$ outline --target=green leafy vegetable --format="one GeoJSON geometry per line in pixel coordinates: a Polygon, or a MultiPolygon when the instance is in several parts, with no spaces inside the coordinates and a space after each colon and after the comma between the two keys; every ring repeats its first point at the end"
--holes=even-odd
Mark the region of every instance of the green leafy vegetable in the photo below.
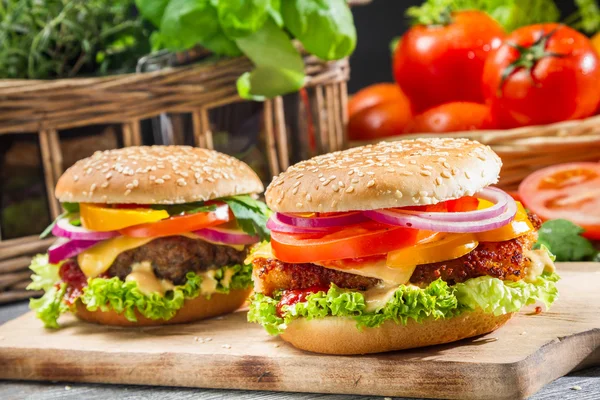
{"type": "Polygon", "coordinates": [[[356,46],[356,32],[352,15],[346,0],[286,0],[281,3],[281,10],[285,26],[303,45],[306,50],[320,58],[326,60],[338,59],[350,55],[356,46]]]}
{"type": "Polygon", "coordinates": [[[597,0],[574,0],[577,7],[577,11],[566,19],[565,22],[575,28],[589,34],[593,34],[600,31],[600,7],[598,4],[597,0]]]}
{"type": "Polygon", "coordinates": [[[535,248],[539,248],[545,246],[556,256],[557,261],[592,261],[598,255],[598,251],[593,246],[590,241],[580,235],[584,230],[570,221],[562,219],[556,219],[543,223],[538,232],[539,236],[535,248]]]}
{"type": "Polygon", "coordinates": [[[559,21],[560,16],[560,12],[553,0],[427,0],[423,5],[416,7],[412,7],[407,10],[407,14],[415,23],[427,25],[445,23],[444,18],[440,21],[440,16],[447,15],[448,11],[471,10],[478,10],[486,12],[501,24],[505,30],[509,32],[523,26],[538,23],[559,21]]]}
{"type": "Polygon", "coordinates": [[[142,15],[156,26],[160,26],[162,18],[164,14],[166,7],[170,0],[135,0],[136,6],[142,15]]]}
{"type": "Polygon", "coordinates": [[[226,35],[231,38],[235,38],[247,36],[259,30],[265,23],[270,14],[269,13],[271,4],[270,0],[218,0],[217,6],[219,22],[226,35]]]}
{"type": "Polygon", "coordinates": [[[215,211],[217,207],[213,204],[209,205],[205,205],[205,203],[201,201],[195,202],[182,204],[170,205],[158,205],[160,204],[151,205],[150,207],[155,210],[163,210],[167,211],[170,216],[176,215],[189,214],[193,214],[201,212],[208,212],[215,211]]]}
{"type": "Polygon", "coordinates": [[[292,44],[288,35],[270,19],[260,29],[252,34],[237,39],[236,43],[246,56],[251,59],[256,67],[253,71],[242,75],[237,82],[238,92],[242,98],[259,100],[297,91],[303,86],[305,77],[303,60],[298,51],[292,44]]]}
{"type": "Polygon", "coordinates": [[[281,333],[292,320],[299,318],[315,319],[329,316],[348,317],[355,319],[358,329],[365,327],[374,328],[390,320],[400,324],[406,324],[409,318],[419,322],[427,318],[447,318],[458,315],[466,311],[480,310],[497,315],[518,311],[524,306],[540,301],[548,307],[555,301],[558,295],[555,283],[560,278],[555,274],[544,273],[531,283],[523,281],[515,282],[504,281],[488,276],[476,278],[451,286],[439,278],[424,289],[412,286],[400,285],[391,299],[385,306],[373,312],[367,312],[363,293],[344,290],[332,285],[328,292],[319,292],[308,296],[306,301],[283,307],[284,317],[279,317],[276,311],[278,300],[259,293],[252,296],[248,317],[248,321],[260,323],[271,334],[281,333]]]}
{"type": "Polygon", "coordinates": [[[75,226],[80,226],[81,224],[79,218],[74,216],[79,213],[79,203],[73,203],[65,202],[61,204],[65,211],[56,218],[40,235],[40,240],[50,235],[52,231],[58,220],[66,217],[75,217],[70,223],[75,226]]]}
{"type": "Polygon", "coordinates": [[[270,240],[270,232],[266,227],[266,223],[272,213],[265,203],[254,199],[247,195],[240,195],[219,199],[228,204],[235,217],[238,224],[243,231],[250,235],[258,235],[261,240],[270,240]]]}
{"type": "MultiPolygon", "coordinates": [[[[129,321],[136,321],[135,310],[145,317],[152,319],[171,319],[183,305],[186,299],[192,299],[203,294],[201,290],[202,276],[189,271],[186,276],[187,280],[185,284],[176,286],[172,291],[167,292],[165,296],[154,293],[146,295],[139,290],[136,283],[123,281],[117,277],[109,278],[91,278],[80,299],[89,311],[100,310],[104,311],[113,310],[124,315],[129,321]]],[[[37,290],[42,289],[46,292],[40,299],[30,299],[30,307],[44,323],[47,328],[59,328],[57,320],[60,315],[70,310],[63,300],[67,285],[59,280],[58,273],[59,265],[48,263],[48,255],[39,255],[33,258],[30,268],[35,271],[28,289],[37,290]]],[[[249,288],[252,284],[251,274],[253,268],[249,265],[235,265],[220,268],[214,271],[214,278],[217,282],[216,291],[220,293],[229,293],[229,291],[249,288]],[[226,269],[231,269],[229,282],[225,282],[226,269]]]]}

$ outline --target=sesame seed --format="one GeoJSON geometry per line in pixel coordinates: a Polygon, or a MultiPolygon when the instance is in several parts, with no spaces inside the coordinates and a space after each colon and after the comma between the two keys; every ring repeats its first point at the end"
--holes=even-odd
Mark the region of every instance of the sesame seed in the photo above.
{"type": "Polygon", "coordinates": [[[455,166],[451,171],[452,175],[456,175],[458,172],[458,170],[455,166]]]}
{"type": "Polygon", "coordinates": [[[296,207],[298,208],[302,208],[303,207],[303,203],[298,202],[297,204],[296,202],[296,207]]]}
{"type": "Polygon", "coordinates": [[[415,160],[411,160],[410,159],[409,164],[414,165],[418,164],[417,163],[417,161],[415,160]]]}
{"type": "Polygon", "coordinates": [[[106,174],[105,178],[108,180],[109,180],[111,179],[113,175],[112,172],[110,172],[106,174]]]}
{"type": "Polygon", "coordinates": [[[353,178],[351,181],[351,183],[356,184],[360,181],[356,178],[353,178]]]}
{"type": "Polygon", "coordinates": [[[167,180],[171,179],[171,176],[168,174],[166,174],[161,177],[165,180],[167,180]]]}
{"type": "Polygon", "coordinates": [[[357,174],[359,177],[363,177],[364,175],[365,174],[361,171],[358,171],[357,174]]]}
{"type": "Polygon", "coordinates": [[[93,192],[96,188],[97,187],[96,183],[93,183],[90,188],[90,191],[93,192]]]}
{"type": "Polygon", "coordinates": [[[221,346],[223,347],[221,348],[227,349],[231,349],[231,345],[227,344],[225,344],[221,346]]]}
{"type": "Polygon", "coordinates": [[[101,184],[101,188],[105,188],[108,187],[109,183],[110,182],[105,182],[101,184]]]}
{"type": "Polygon", "coordinates": [[[333,186],[332,184],[332,189],[334,192],[338,192],[339,190],[339,189],[338,185],[334,184],[333,186]]]}
{"type": "Polygon", "coordinates": [[[421,167],[424,169],[428,170],[432,170],[434,169],[430,166],[424,165],[426,166],[421,167]]]}
{"type": "MultiPolygon", "coordinates": [[[[301,173],[297,175],[296,178],[297,179],[299,179],[305,175],[301,173]]],[[[282,180],[281,182],[283,182],[282,180]]]]}
{"type": "Polygon", "coordinates": [[[326,179],[323,177],[319,178],[320,183],[321,182],[324,182],[326,179]]]}
{"type": "Polygon", "coordinates": [[[471,176],[468,171],[465,171],[464,174],[467,179],[470,179],[471,177],[471,176]]]}
{"type": "Polygon", "coordinates": [[[442,165],[446,168],[450,169],[448,168],[450,168],[450,164],[448,162],[444,161],[442,165]]]}
{"type": "Polygon", "coordinates": [[[130,190],[133,189],[134,185],[131,183],[130,183],[126,185],[126,188],[130,190]]]}
{"type": "Polygon", "coordinates": [[[420,173],[423,176],[430,176],[433,174],[429,171],[425,170],[421,170],[420,173]]]}
{"type": "Polygon", "coordinates": [[[79,180],[79,176],[78,175],[74,175],[73,178],[73,179],[75,182],[79,180]]]}
{"type": "Polygon", "coordinates": [[[126,195],[124,196],[128,196],[131,192],[131,189],[127,189],[124,194],[126,195]]]}
{"type": "Polygon", "coordinates": [[[159,184],[163,184],[165,181],[161,178],[159,178],[155,180],[155,183],[159,184]]]}
{"type": "Polygon", "coordinates": [[[323,182],[323,186],[327,186],[331,181],[332,183],[332,180],[325,180],[327,181],[323,182]]]}
{"type": "Polygon", "coordinates": [[[442,184],[442,179],[440,177],[436,177],[436,178],[435,182],[438,186],[442,184]]]}
{"type": "Polygon", "coordinates": [[[352,193],[354,191],[354,187],[353,186],[349,186],[346,190],[346,193],[352,193]]]}
{"type": "Polygon", "coordinates": [[[413,172],[409,171],[404,171],[400,172],[400,175],[405,176],[410,176],[414,175],[413,172]]]}
{"type": "Polygon", "coordinates": [[[340,181],[339,180],[338,184],[340,188],[344,188],[345,186],[344,182],[340,181]]]}
{"type": "Polygon", "coordinates": [[[187,183],[183,178],[179,178],[178,180],[177,178],[177,182],[176,180],[178,186],[186,186],[187,184],[187,183]]]}
{"type": "Polygon", "coordinates": [[[294,187],[292,191],[292,194],[295,195],[298,193],[298,187],[294,187]]]}
{"type": "Polygon", "coordinates": [[[391,168],[387,168],[386,171],[391,172],[393,172],[391,173],[395,172],[395,169],[390,167],[391,168]]]}
{"type": "Polygon", "coordinates": [[[441,173],[441,176],[445,178],[450,178],[451,176],[449,172],[445,170],[444,169],[441,173]]]}
{"type": "Polygon", "coordinates": [[[373,176],[371,175],[375,175],[375,173],[371,171],[368,171],[367,174],[368,175],[373,176]]]}
{"type": "Polygon", "coordinates": [[[297,182],[292,186],[295,188],[297,188],[301,183],[302,182],[297,182]]]}
{"type": "Polygon", "coordinates": [[[216,181],[211,177],[207,177],[209,178],[206,178],[207,181],[211,183],[213,183],[216,181]]]}
{"type": "Polygon", "coordinates": [[[150,181],[153,181],[157,178],[153,175],[150,175],[149,178],[150,181]]]}
{"type": "Polygon", "coordinates": [[[374,186],[375,185],[375,181],[374,180],[370,180],[367,184],[368,189],[369,188],[374,186]]]}
{"type": "Polygon", "coordinates": [[[419,196],[423,197],[427,197],[428,196],[428,192],[426,191],[419,191],[419,196]]]}
{"type": "Polygon", "coordinates": [[[349,170],[348,173],[348,175],[352,175],[354,172],[354,170],[349,170]]]}
{"type": "Polygon", "coordinates": [[[403,197],[403,193],[399,190],[396,190],[395,192],[395,196],[398,198],[402,198],[403,197]]]}
{"type": "Polygon", "coordinates": [[[306,199],[308,202],[312,201],[312,198],[310,194],[306,194],[306,199]]]}

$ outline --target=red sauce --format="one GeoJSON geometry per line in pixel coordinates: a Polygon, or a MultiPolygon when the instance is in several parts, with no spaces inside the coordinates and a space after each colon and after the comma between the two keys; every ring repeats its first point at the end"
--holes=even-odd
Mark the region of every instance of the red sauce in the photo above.
{"type": "Polygon", "coordinates": [[[539,306],[538,305],[535,309],[535,314],[541,314],[542,310],[543,309],[539,306]]]}
{"type": "Polygon", "coordinates": [[[277,306],[277,313],[279,317],[283,317],[282,307],[286,305],[289,306],[293,305],[299,302],[304,302],[310,294],[316,293],[320,291],[327,292],[329,288],[325,287],[319,287],[317,286],[304,289],[287,290],[283,292],[281,299],[277,306]]]}
{"type": "Polygon", "coordinates": [[[63,281],[67,284],[66,292],[63,299],[69,305],[71,305],[81,296],[83,288],[87,286],[87,279],[86,277],[75,260],[68,260],[62,264],[59,271],[59,275],[63,281]]]}

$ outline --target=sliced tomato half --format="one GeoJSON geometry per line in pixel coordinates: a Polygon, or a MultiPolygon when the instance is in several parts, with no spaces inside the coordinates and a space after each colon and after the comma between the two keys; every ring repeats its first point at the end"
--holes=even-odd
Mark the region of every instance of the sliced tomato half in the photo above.
{"type": "Polygon", "coordinates": [[[554,219],[566,219],[582,227],[585,231],[584,236],[595,239],[600,239],[600,163],[585,162],[554,165],[537,171],[527,177],[519,186],[519,195],[526,207],[545,220],[554,219]]]}
{"type": "Polygon", "coordinates": [[[367,222],[332,233],[323,236],[288,234],[272,232],[272,238],[271,242],[273,253],[279,260],[291,263],[303,263],[365,257],[384,253],[412,245],[418,240],[419,230],[385,225],[373,222],[367,222]]]}
{"type": "Polygon", "coordinates": [[[229,207],[225,204],[219,204],[215,211],[173,216],[167,219],[153,223],[142,224],[121,229],[119,232],[123,235],[131,237],[161,237],[196,231],[200,229],[227,223],[230,219],[229,207]]]}

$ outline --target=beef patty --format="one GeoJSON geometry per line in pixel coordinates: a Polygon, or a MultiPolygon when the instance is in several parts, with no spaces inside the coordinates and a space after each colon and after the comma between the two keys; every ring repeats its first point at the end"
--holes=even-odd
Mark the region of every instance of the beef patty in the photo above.
{"type": "Polygon", "coordinates": [[[155,239],[145,245],[120,253],[107,272],[110,277],[116,276],[124,280],[131,271],[131,265],[138,262],[151,261],[155,275],[159,278],[169,280],[176,284],[183,284],[186,280],[185,276],[189,272],[201,272],[211,268],[238,264],[242,264],[247,254],[247,247],[240,251],[228,246],[211,244],[202,240],[191,239],[183,236],[171,236],[155,239]]]}
{"type": "MultiPolygon", "coordinates": [[[[524,255],[524,251],[531,249],[537,238],[537,230],[541,223],[537,216],[530,214],[529,218],[535,229],[531,232],[515,239],[499,242],[482,242],[471,252],[457,259],[435,263],[418,265],[410,278],[410,282],[420,286],[424,286],[440,278],[452,285],[476,277],[488,275],[504,280],[518,280],[522,279],[530,262],[524,255]]],[[[292,264],[273,259],[257,258],[253,261],[254,270],[255,288],[260,292],[270,296],[276,290],[306,289],[314,286],[327,287],[331,282],[342,288],[364,290],[380,284],[380,279],[364,277],[326,268],[313,264],[292,264]]]]}

